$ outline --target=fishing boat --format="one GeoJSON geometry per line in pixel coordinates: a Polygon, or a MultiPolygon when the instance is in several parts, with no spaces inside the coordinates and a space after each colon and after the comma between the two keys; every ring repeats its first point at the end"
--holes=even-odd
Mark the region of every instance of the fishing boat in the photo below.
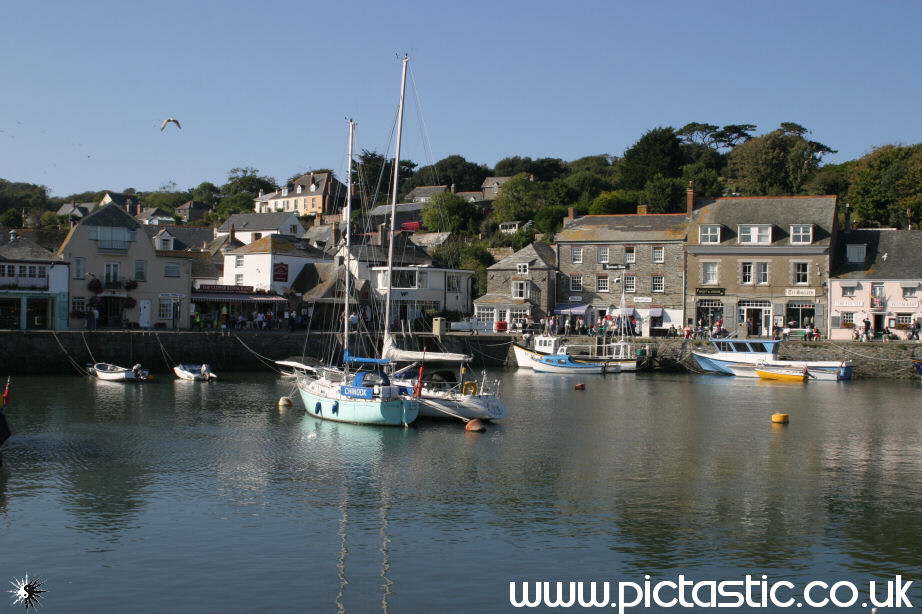
{"type": "Polygon", "coordinates": [[[208,364],[179,364],[173,368],[174,374],[180,379],[194,381],[211,381],[217,379],[217,375],[212,372],[208,364]]]}
{"type": "Polygon", "coordinates": [[[596,374],[615,373],[620,371],[620,366],[615,364],[584,362],[580,362],[573,360],[571,356],[567,354],[552,354],[542,356],[538,359],[533,361],[532,369],[537,372],[542,373],[575,374],[596,374]]]}
{"type": "Polygon", "coordinates": [[[88,367],[88,372],[100,379],[110,381],[144,381],[149,379],[149,371],[142,368],[141,364],[136,364],[130,369],[107,363],[95,363],[88,367]]]}
{"type": "MultiPolygon", "coordinates": [[[[405,426],[415,421],[419,412],[418,402],[399,386],[392,384],[386,370],[392,363],[386,358],[361,357],[350,354],[351,245],[352,167],[355,123],[348,119],[348,142],[347,191],[342,216],[346,221],[345,246],[343,308],[342,369],[332,365],[312,370],[297,369],[297,386],[306,411],[311,415],[324,420],[362,424],[405,426]]],[[[390,291],[393,260],[394,215],[396,211],[397,173],[395,173],[391,207],[391,225],[388,255],[388,278],[386,302],[386,322],[390,317],[390,291]]],[[[400,148],[408,58],[403,59],[400,100],[397,123],[395,160],[400,160],[400,148]]]]}
{"type": "Polygon", "coordinates": [[[805,383],[809,376],[809,370],[805,368],[803,369],[782,368],[776,367],[757,366],[754,371],[759,379],[787,382],[805,383]]]}
{"type": "Polygon", "coordinates": [[[812,379],[823,381],[847,380],[852,378],[853,365],[851,361],[803,361],[778,359],[778,354],[781,341],[757,339],[710,339],[716,351],[709,353],[693,351],[692,354],[699,367],[704,371],[742,377],[759,377],[755,372],[756,366],[788,368],[796,370],[808,369],[812,379]]]}

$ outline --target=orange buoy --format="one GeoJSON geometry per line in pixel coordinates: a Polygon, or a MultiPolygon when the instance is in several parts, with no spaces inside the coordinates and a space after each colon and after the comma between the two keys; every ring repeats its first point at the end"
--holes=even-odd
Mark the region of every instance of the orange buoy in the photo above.
{"type": "Polygon", "coordinates": [[[777,424],[787,424],[789,421],[789,415],[785,413],[776,413],[771,415],[771,422],[777,424]]]}
{"type": "Polygon", "coordinates": [[[583,383],[576,383],[574,387],[575,390],[585,390],[586,388],[585,384],[583,383]]]}
{"type": "Polygon", "coordinates": [[[471,432],[483,432],[487,430],[483,422],[478,419],[472,419],[465,424],[465,430],[471,432]]]}

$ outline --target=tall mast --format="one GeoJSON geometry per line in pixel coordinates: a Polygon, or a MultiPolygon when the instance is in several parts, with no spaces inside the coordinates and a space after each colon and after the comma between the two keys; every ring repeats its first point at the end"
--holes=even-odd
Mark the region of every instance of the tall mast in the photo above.
{"type": "MultiPolygon", "coordinates": [[[[353,150],[355,122],[349,117],[348,122],[347,186],[346,197],[346,203],[342,210],[346,221],[345,262],[344,307],[344,329],[343,345],[344,351],[349,352],[350,295],[350,284],[351,270],[350,266],[351,248],[351,208],[353,184],[352,179],[353,150]]],[[[348,363],[344,361],[344,368],[348,373],[348,363]]]]}
{"type": "Polygon", "coordinates": [[[386,275],[386,293],[384,335],[385,341],[388,337],[390,332],[391,318],[391,296],[393,261],[397,193],[399,182],[399,169],[404,107],[405,90],[409,59],[408,55],[405,55],[402,61],[402,71],[398,112],[397,122],[391,203],[391,216],[388,243],[388,257],[386,275]]]}

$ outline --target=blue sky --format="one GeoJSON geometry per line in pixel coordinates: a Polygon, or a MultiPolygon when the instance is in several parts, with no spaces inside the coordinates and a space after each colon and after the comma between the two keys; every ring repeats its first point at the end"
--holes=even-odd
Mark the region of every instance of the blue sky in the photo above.
{"type": "MultiPolygon", "coordinates": [[[[718,124],[751,122],[768,131],[783,121],[799,122],[813,131],[813,137],[840,151],[832,160],[848,160],[884,143],[922,141],[918,109],[922,91],[922,54],[917,50],[922,3],[913,1],[709,2],[299,2],[291,1],[75,2],[8,0],[0,27],[0,177],[46,184],[56,196],[86,189],[154,189],[170,180],[185,188],[206,180],[223,183],[228,169],[247,164],[281,180],[307,167],[343,169],[346,115],[359,121],[358,147],[382,150],[394,114],[399,82],[397,53],[410,52],[434,160],[453,153],[491,165],[506,155],[552,156],[570,159],[594,153],[619,154],[650,127],[700,121],[718,124]],[[180,119],[184,130],[159,132],[159,122],[170,115],[180,119]]],[[[426,163],[416,112],[409,111],[404,156],[426,163]]]]}

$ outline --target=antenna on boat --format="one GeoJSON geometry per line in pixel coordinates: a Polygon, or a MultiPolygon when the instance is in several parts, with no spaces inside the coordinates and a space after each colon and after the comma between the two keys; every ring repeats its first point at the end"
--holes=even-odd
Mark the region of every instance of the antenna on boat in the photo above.
{"type": "Polygon", "coordinates": [[[388,245],[388,257],[386,273],[386,293],[384,335],[385,344],[389,337],[391,322],[391,303],[393,262],[395,227],[397,196],[399,180],[399,169],[404,111],[404,104],[409,56],[404,54],[402,61],[402,71],[395,143],[394,167],[391,200],[391,214],[388,245]]]}
{"type": "MultiPolygon", "coordinates": [[[[348,353],[349,347],[350,301],[350,282],[351,270],[350,266],[351,236],[351,207],[353,186],[352,181],[352,170],[355,123],[352,118],[347,118],[348,125],[347,182],[346,203],[342,210],[346,221],[345,260],[344,305],[344,327],[343,346],[344,352],[348,353]]],[[[349,367],[349,361],[343,360],[344,372],[348,377],[349,367]]]]}

